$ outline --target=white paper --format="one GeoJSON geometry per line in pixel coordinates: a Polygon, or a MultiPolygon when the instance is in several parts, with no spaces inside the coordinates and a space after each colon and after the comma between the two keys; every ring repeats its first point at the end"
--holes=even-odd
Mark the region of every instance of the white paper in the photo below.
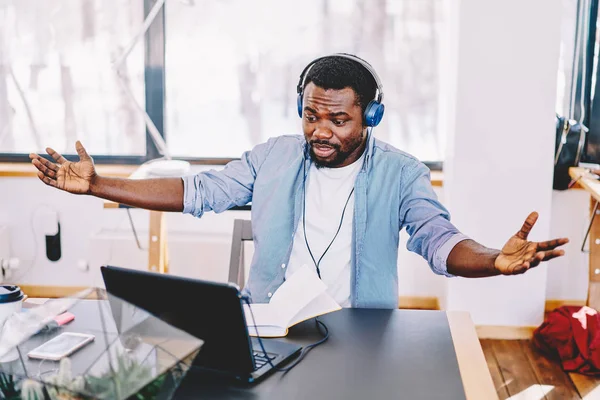
{"type": "Polygon", "coordinates": [[[258,329],[260,336],[270,337],[279,336],[286,336],[287,328],[301,321],[341,309],[339,305],[327,292],[327,287],[318,277],[315,271],[304,265],[286,280],[273,295],[268,304],[255,303],[250,305],[254,318],[255,326],[248,305],[243,305],[250,336],[256,336],[255,324],[258,329]]]}
{"type": "Polygon", "coordinates": [[[297,314],[292,319],[288,325],[290,327],[298,323],[317,316],[339,310],[342,308],[326,291],[312,301],[307,305],[297,314]]]}
{"type": "Polygon", "coordinates": [[[251,304],[251,309],[252,313],[251,315],[250,309],[247,304],[244,304],[244,310],[246,321],[248,326],[256,325],[257,326],[284,326],[273,313],[272,313],[268,303],[257,303],[255,304],[251,304]]]}
{"type": "Polygon", "coordinates": [[[327,287],[312,268],[310,268],[306,265],[304,265],[299,269],[284,282],[273,295],[269,303],[273,313],[277,316],[280,326],[287,327],[293,318],[307,305],[321,294],[326,292],[327,287]]]}

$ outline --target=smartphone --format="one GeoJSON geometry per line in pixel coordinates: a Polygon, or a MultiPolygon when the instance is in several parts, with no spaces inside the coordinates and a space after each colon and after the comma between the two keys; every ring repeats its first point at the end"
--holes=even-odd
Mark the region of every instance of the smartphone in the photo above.
{"type": "Polygon", "coordinates": [[[28,356],[31,358],[57,361],[72,354],[95,339],[95,335],[79,333],[64,332],[39,346],[28,353],[28,356]]]}

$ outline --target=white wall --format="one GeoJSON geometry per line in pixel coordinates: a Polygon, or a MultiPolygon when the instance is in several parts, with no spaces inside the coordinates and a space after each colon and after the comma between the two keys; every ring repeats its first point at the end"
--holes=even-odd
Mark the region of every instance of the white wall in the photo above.
{"type": "MultiPolygon", "coordinates": [[[[550,234],[551,237],[569,237],[570,243],[565,246],[566,255],[550,262],[547,267],[548,271],[546,290],[547,299],[585,300],[587,296],[589,263],[589,255],[580,251],[589,221],[589,195],[583,190],[571,190],[569,191],[557,191],[553,192],[550,234]]],[[[585,250],[590,246],[586,242],[585,250]]]]}
{"type": "MultiPolygon", "coordinates": [[[[101,285],[101,280],[98,269],[100,265],[108,264],[147,269],[147,251],[138,250],[125,209],[104,209],[102,200],[86,196],[75,196],[47,187],[36,178],[0,178],[0,226],[8,226],[11,238],[11,256],[21,258],[21,267],[10,279],[23,283],[32,283],[48,285],[101,285]],[[46,259],[44,234],[40,219],[49,209],[58,212],[61,225],[62,257],[57,263],[46,259]],[[80,260],[89,261],[90,271],[82,271],[77,267],[80,260]]],[[[173,273],[216,280],[226,280],[231,239],[234,218],[249,218],[249,212],[229,212],[220,215],[208,214],[200,220],[182,214],[168,214],[167,223],[169,234],[171,269],[173,273]]],[[[142,210],[131,210],[142,248],[147,249],[149,212],[142,210]]]]}
{"type": "MultiPolygon", "coordinates": [[[[446,91],[440,107],[449,109],[441,121],[447,130],[448,151],[445,163],[445,192],[446,202],[458,227],[484,245],[499,249],[520,227],[530,211],[539,211],[540,218],[530,236],[531,241],[549,239],[551,222],[554,113],[560,39],[560,3],[543,0],[519,1],[460,0],[451,2],[447,36],[457,47],[442,60],[448,68],[440,80],[446,91]]],[[[536,268],[521,276],[501,276],[477,280],[460,278],[449,279],[445,301],[447,309],[469,310],[475,323],[490,325],[537,325],[542,322],[546,295],[547,268],[536,268]]]]}

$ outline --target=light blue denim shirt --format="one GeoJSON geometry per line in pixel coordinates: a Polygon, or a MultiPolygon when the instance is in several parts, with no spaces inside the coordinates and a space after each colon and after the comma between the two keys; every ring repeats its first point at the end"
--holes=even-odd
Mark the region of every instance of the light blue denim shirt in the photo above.
{"type": "MultiPolygon", "coordinates": [[[[356,178],[353,226],[351,296],[352,307],[369,308],[398,308],[398,272],[397,264],[400,231],[405,227],[410,237],[406,247],[426,259],[434,273],[448,276],[446,261],[451,250],[459,242],[467,238],[451,224],[448,211],[438,200],[431,185],[429,169],[415,158],[369,135],[364,163],[356,178]]],[[[232,207],[252,203],[251,216],[255,251],[244,292],[256,303],[266,303],[284,280],[285,270],[282,265],[287,265],[292,249],[294,234],[301,216],[303,195],[303,182],[312,163],[304,136],[286,135],[273,138],[243,154],[240,160],[231,161],[220,171],[212,170],[184,177],[184,212],[200,217],[207,211],[222,212],[232,207]]]]}

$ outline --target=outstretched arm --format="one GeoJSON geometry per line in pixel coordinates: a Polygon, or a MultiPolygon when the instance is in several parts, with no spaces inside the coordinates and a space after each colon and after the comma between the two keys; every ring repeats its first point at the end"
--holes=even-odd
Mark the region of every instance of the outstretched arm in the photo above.
{"type": "Polygon", "coordinates": [[[46,185],[75,194],[86,194],[132,206],[147,209],[161,211],[182,211],[184,191],[182,178],[168,178],[133,180],[129,179],[111,178],[99,176],[96,172],[93,161],[79,141],[75,145],[81,161],[75,162],[70,162],[53,149],[47,148],[48,153],[56,162],[49,161],[36,154],[29,154],[33,164],[38,170],[38,176],[46,185]]]}
{"type": "Polygon", "coordinates": [[[569,242],[567,238],[561,238],[543,242],[532,242],[527,240],[528,235],[538,218],[538,214],[534,212],[527,217],[520,231],[511,237],[501,250],[490,249],[472,240],[464,240],[455,245],[447,258],[447,267],[449,274],[466,277],[483,277],[499,275],[508,275],[521,274],[545,261],[564,255],[564,251],[556,248],[569,242]]]}
{"type": "Polygon", "coordinates": [[[109,178],[98,176],[92,182],[90,192],[91,195],[124,204],[140,208],[159,211],[166,211],[179,212],[183,211],[183,183],[181,178],[165,178],[134,180],[130,179],[109,178]]]}

